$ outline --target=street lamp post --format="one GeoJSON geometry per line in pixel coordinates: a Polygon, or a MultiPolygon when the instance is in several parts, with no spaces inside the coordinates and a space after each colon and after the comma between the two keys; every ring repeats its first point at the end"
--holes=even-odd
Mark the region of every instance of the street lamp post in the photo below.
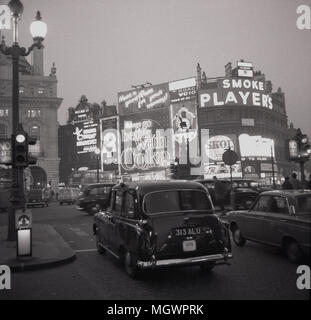
{"type": "MultiPolygon", "coordinates": [[[[41,16],[39,11],[38,11],[35,19],[30,26],[30,31],[34,41],[32,45],[27,49],[19,46],[18,37],[18,22],[22,15],[24,7],[20,0],[11,0],[8,4],[11,11],[13,26],[13,43],[11,47],[7,47],[3,40],[0,46],[0,51],[5,55],[12,57],[12,132],[14,136],[20,126],[19,123],[19,62],[21,56],[28,56],[35,47],[39,49],[42,48],[42,44],[47,32],[47,27],[45,23],[41,21],[41,16]]],[[[12,186],[11,205],[8,216],[8,241],[15,241],[15,209],[24,208],[25,204],[23,182],[23,168],[20,169],[14,166],[13,155],[12,153],[12,186]]]]}
{"type": "Polygon", "coordinates": [[[101,182],[98,180],[100,180],[99,177],[100,161],[100,149],[98,148],[96,148],[95,151],[97,163],[97,183],[101,182]]]}

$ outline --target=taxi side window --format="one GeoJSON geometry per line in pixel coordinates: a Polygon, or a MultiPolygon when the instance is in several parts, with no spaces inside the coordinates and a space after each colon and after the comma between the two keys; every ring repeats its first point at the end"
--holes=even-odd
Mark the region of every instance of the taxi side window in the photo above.
{"type": "Polygon", "coordinates": [[[289,214],[288,209],[287,203],[285,198],[283,197],[282,197],[277,196],[273,197],[275,201],[275,211],[272,212],[284,214],[289,214]]]}
{"type": "Polygon", "coordinates": [[[134,196],[132,193],[128,192],[126,192],[125,197],[124,209],[122,213],[122,215],[130,219],[131,219],[135,218],[135,201],[134,196]]]}
{"type": "Polygon", "coordinates": [[[115,199],[113,207],[113,210],[114,214],[118,215],[122,215],[121,214],[123,199],[123,192],[119,191],[118,190],[115,194],[115,199]]]}
{"type": "Polygon", "coordinates": [[[269,196],[261,196],[258,200],[253,209],[255,211],[269,212],[270,210],[270,205],[271,197],[269,196]]]}
{"type": "Polygon", "coordinates": [[[112,191],[110,196],[109,211],[112,211],[114,207],[115,197],[116,192],[114,191],[112,191]]]}
{"type": "Polygon", "coordinates": [[[98,195],[98,188],[93,188],[89,191],[89,195],[98,195]]]}

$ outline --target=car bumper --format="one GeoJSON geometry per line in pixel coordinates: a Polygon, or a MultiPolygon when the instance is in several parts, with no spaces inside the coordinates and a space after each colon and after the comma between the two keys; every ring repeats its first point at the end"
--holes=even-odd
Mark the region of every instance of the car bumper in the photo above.
{"type": "Polygon", "coordinates": [[[209,255],[196,257],[195,257],[176,259],[155,260],[149,261],[137,261],[137,266],[143,269],[154,268],[158,267],[173,266],[184,265],[182,266],[189,265],[196,265],[208,262],[221,262],[225,263],[226,262],[233,257],[232,253],[227,252],[229,253],[209,255]]]}

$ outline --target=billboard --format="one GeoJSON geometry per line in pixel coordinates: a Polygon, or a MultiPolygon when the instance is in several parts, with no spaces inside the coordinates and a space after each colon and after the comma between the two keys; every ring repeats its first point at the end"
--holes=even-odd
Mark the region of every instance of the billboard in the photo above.
{"type": "Polygon", "coordinates": [[[119,152],[119,142],[118,121],[118,117],[111,117],[107,118],[101,120],[101,156],[103,168],[104,171],[112,171],[118,169],[119,157],[118,158],[119,152]]]}
{"type": "Polygon", "coordinates": [[[118,104],[119,114],[123,115],[151,110],[164,107],[169,107],[170,103],[170,100],[168,83],[161,83],[163,84],[154,85],[142,88],[118,93],[118,104]]]}
{"type": "Polygon", "coordinates": [[[242,61],[238,61],[237,64],[238,77],[251,78],[253,77],[253,67],[252,63],[242,61]]]}
{"type": "Polygon", "coordinates": [[[0,143],[0,164],[10,164],[11,162],[11,141],[7,139],[8,140],[1,140],[0,143]]]}
{"type": "Polygon", "coordinates": [[[90,120],[88,121],[74,124],[74,130],[73,134],[75,137],[75,141],[77,155],[78,154],[93,153],[96,149],[97,148],[98,136],[98,123],[93,121],[94,120],[90,120]]]}
{"type": "Polygon", "coordinates": [[[201,108],[222,106],[233,106],[237,105],[242,106],[248,106],[261,107],[269,109],[273,109],[273,105],[271,96],[266,92],[265,85],[265,81],[239,78],[222,78],[215,81],[216,88],[210,89],[201,90],[199,94],[199,105],[201,108]]]}
{"type": "Polygon", "coordinates": [[[230,148],[232,150],[237,152],[238,151],[237,140],[236,136],[231,134],[225,135],[219,135],[210,137],[205,143],[204,146],[204,150],[206,155],[210,162],[223,162],[222,157],[225,150],[230,148]]]}
{"type": "MultiPolygon", "coordinates": [[[[225,165],[222,161],[217,163],[206,163],[204,166],[204,179],[211,179],[215,176],[219,179],[225,179],[230,178],[230,166],[225,165]]],[[[236,164],[232,166],[232,177],[235,178],[242,178],[241,162],[237,162],[236,164]]]]}
{"type": "Polygon", "coordinates": [[[264,138],[261,136],[251,136],[247,134],[240,134],[239,139],[240,153],[243,161],[246,158],[256,160],[265,160],[268,158],[275,157],[275,155],[274,140],[269,138],[264,138]]]}
{"type": "Polygon", "coordinates": [[[121,129],[121,163],[122,173],[126,172],[131,174],[151,170],[159,170],[168,167],[172,156],[169,152],[170,149],[168,145],[170,139],[165,135],[165,131],[169,126],[169,111],[165,112],[156,109],[146,113],[142,113],[134,115],[123,116],[120,121],[121,129]]]}
{"type": "Polygon", "coordinates": [[[169,84],[170,97],[171,103],[173,103],[195,99],[197,91],[196,84],[196,78],[187,78],[189,79],[184,79],[171,82],[169,84]]]}

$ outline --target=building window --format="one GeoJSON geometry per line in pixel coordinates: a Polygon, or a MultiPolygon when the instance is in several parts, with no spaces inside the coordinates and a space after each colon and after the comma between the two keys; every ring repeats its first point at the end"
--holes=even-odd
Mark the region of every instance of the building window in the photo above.
{"type": "Polygon", "coordinates": [[[41,111],[38,109],[28,109],[27,112],[27,117],[30,118],[36,118],[41,116],[41,111]]]}
{"type": "Polygon", "coordinates": [[[0,109],[0,117],[8,117],[9,116],[9,112],[8,109],[0,109]]]}
{"type": "Polygon", "coordinates": [[[40,87],[39,89],[38,87],[38,94],[43,94],[44,92],[44,88],[40,87]]]}
{"type": "Polygon", "coordinates": [[[24,86],[20,86],[19,89],[19,93],[21,94],[25,93],[25,87],[24,86]]]}
{"type": "Polygon", "coordinates": [[[8,129],[7,125],[6,125],[2,123],[0,123],[0,140],[3,139],[7,139],[8,134],[7,133],[8,129]]]}

